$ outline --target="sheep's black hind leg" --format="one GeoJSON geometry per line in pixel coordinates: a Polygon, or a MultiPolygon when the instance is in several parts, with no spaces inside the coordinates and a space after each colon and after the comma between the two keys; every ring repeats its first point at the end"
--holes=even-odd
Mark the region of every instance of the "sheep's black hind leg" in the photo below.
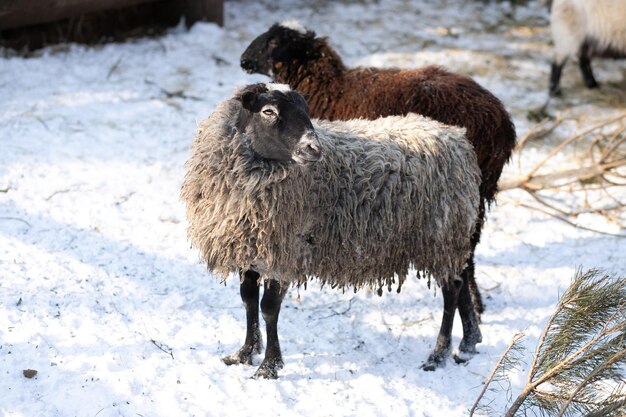
{"type": "Polygon", "coordinates": [[[476,353],[476,344],[482,342],[482,335],[479,327],[480,317],[476,308],[469,284],[469,277],[473,276],[474,268],[473,255],[468,261],[468,265],[462,274],[463,284],[460,290],[458,301],[458,308],[462,323],[463,329],[463,338],[459,346],[459,355],[455,355],[455,359],[457,363],[464,362],[472,355],[476,353]]]}
{"type": "Polygon", "coordinates": [[[259,284],[258,280],[260,276],[256,271],[248,270],[240,273],[241,278],[240,291],[241,298],[245,306],[247,323],[246,336],[243,346],[236,352],[221,359],[228,365],[237,364],[252,364],[252,355],[256,353],[261,353],[262,347],[262,339],[259,327],[259,284]]]}
{"type": "Polygon", "coordinates": [[[579,67],[585,84],[587,88],[598,88],[599,86],[594,76],[592,71],[590,58],[586,56],[581,56],[579,60],[579,67]]]}
{"type": "Polygon", "coordinates": [[[457,279],[452,279],[442,287],[442,292],[444,300],[444,308],[441,325],[435,348],[426,362],[422,365],[422,369],[428,371],[432,371],[444,364],[446,359],[450,355],[451,336],[455,312],[456,312],[458,299],[463,282],[457,279]]]}
{"type": "Polygon", "coordinates": [[[278,378],[278,370],[283,367],[283,363],[277,330],[277,325],[281,304],[286,292],[286,287],[275,281],[269,281],[265,283],[263,298],[261,301],[261,309],[266,326],[266,331],[267,341],[265,357],[263,361],[253,376],[254,379],[261,378],[274,379],[278,378]]]}

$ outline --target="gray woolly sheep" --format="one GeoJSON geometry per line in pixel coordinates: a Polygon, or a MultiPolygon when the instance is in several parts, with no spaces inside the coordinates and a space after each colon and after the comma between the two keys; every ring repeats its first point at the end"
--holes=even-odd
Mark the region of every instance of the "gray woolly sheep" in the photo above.
{"type": "Polygon", "coordinates": [[[591,58],[598,57],[626,58],[626,0],[553,0],[551,6],[551,15],[550,20],[554,46],[554,58],[552,62],[549,89],[551,95],[560,95],[560,89],[559,84],[562,70],[568,59],[577,57],[584,82],[588,88],[597,88],[598,84],[593,74],[591,66],[591,58]]]}
{"type": "Polygon", "coordinates": [[[209,117],[200,124],[191,150],[181,194],[187,208],[188,236],[212,272],[225,280],[232,272],[240,272],[241,296],[246,309],[247,327],[245,342],[237,352],[224,358],[226,364],[251,363],[253,353],[260,353],[262,344],[259,326],[259,284],[264,283],[264,293],[260,305],[266,325],[267,347],[264,359],[254,377],[275,378],[283,363],[277,332],[278,313],[286,290],[290,285],[301,285],[314,278],[332,287],[359,289],[365,285],[400,289],[411,266],[421,276],[434,278],[444,294],[444,313],[437,345],[428,362],[433,366],[449,355],[452,322],[460,290],[460,275],[471,252],[471,237],[478,217],[480,173],[472,146],[465,138],[463,129],[447,126],[414,114],[384,118],[372,121],[360,120],[337,122],[309,121],[306,103],[302,96],[284,85],[256,84],[242,89],[232,98],[221,103],[209,117]]]}

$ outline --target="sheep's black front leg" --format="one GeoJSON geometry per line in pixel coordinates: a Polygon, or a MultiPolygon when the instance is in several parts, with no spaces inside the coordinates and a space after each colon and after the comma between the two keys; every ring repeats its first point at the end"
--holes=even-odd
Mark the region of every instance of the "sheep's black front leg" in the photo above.
{"type": "Polygon", "coordinates": [[[550,96],[561,96],[561,91],[559,86],[562,70],[567,60],[563,60],[560,64],[555,61],[552,61],[550,78],[549,89],[550,96]]]}
{"type": "Polygon", "coordinates": [[[255,353],[261,353],[262,349],[262,339],[259,327],[259,281],[260,274],[252,270],[248,270],[240,273],[241,278],[240,291],[241,298],[245,306],[247,323],[246,336],[243,346],[236,352],[221,359],[228,365],[237,364],[252,364],[252,355],[255,353]]]}
{"type": "Polygon", "coordinates": [[[281,304],[286,292],[286,287],[275,281],[267,281],[265,284],[263,297],[261,301],[261,309],[266,326],[267,343],[265,357],[263,361],[252,378],[263,378],[274,379],[278,378],[277,371],[283,367],[283,361],[278,337],[277,326],[281,304]]]}
{"type": "Polygon", "coordinates": [[[446,358],[450,355],[451,336],[455,312],[456,312],[458,299],[462,285],[462,281],[457,279],[452,279],[441,287],[444,300],[444,308],[441,325],[435,348],[426,362],[422,365],[422,369],[428,371],[432,371],[444,364],[446,358]]]}
{"type": "Polygon", "coordinates": [[[457,363],[466,361],[468,357],[476,353],[476,344],[482,342],[482,335],[479,327],[480,319],[479,313],[471,291],[469,278],[474,275],[474,265],[473,256],[468,260],[468,264],[462,274],[463,284],[460,290],[458,301],[458,308],[462,323],[463,329],[463,338],[459,346],[459,355],[455,356],[457,363]]]}

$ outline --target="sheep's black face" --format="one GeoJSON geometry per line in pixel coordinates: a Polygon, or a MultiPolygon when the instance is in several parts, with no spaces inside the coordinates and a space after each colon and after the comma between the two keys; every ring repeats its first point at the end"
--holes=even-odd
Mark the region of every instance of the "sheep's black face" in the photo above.
{"type": "Polygon", "coordinates": [[[258,73],[270,76],[274,75],[277,64],[281,63],[297,61],[304,62],[312,57],[313,45],[313,41],[315,38],[315,33],[311,31],[304,32],[286,27],[275,23],[269,30],[256,38],[248,47],[241,56],[241,67],[249,73],[258,73]]]}
{"type": "Polygon", "coordinates": [[[286,86],[277,87],[273,84],[258,84],[247,87],[241,91],[237,98],[241,100],[244,111],[238,127],[245,132],[255,153],[263,159],[281,161],[294,161],[301,164],[319,161],[322,157],[319,141],[309,117],[307,104],[302,96],[297,92],[286,89],[286,86]]]}

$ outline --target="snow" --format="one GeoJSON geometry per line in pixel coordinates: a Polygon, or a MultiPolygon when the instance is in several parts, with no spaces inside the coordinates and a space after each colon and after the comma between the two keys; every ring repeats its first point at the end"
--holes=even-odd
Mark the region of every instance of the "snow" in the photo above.
{"type": "MultiPolygon", "coordinates": [[[[344,293],[315,285],[288,292],[279,323],[285,366],[275,381],[249,379],[256,367],[224,365],[219,358],[236,350],[243,341],[245,322],[236,278],[222,283],[208,274],[186,238],[184,208],[178,197],[186,160],[197,123],[238,86],[269,79],[239,70],[239,56],[251,40],[274,23],[293,18],[331,40],[348,65],[416,67],[434,62],[471,75],[500,98],[513,114],[520,138],[532,125],[525,115],[545,102],[551,52],[546,10],[534,1],[523,7],[501,2],[379,0],[330,2],[294,0],[249,2],[226,1],[225,28],[203,22],[186,31],[181,26],[160,37],[94,47],[75,45],[50,47],[30,58],[0,57],[0,414],[6,416],[352,416],[466,416],[496,360],[517,331],[527,332],[526,344],[531,350],[556,302],[578,268],[596,267],[626,275],[626,240],[579,229],[509,201],[529,199],[517,190],[504,192],[490,212],[477,253],[477,279],[486,302],[479,353],[463,366],[450,361],[445,368],[427,374],[418,368],[434,345],[441,313],[441,295],[416,279],[409,280],[400,294],[344,293]],[[25,369],[38,370],[35,378],[24,378],[25,369]]],[[[626,75],[625,61],[593,61],[602,90],[586,92],[575,65],[566,66],[562,82],[565,98],[551,104],[550,112],[568,111],[575,116],[558,129],[562,137],[626,108],[623,97],[626,75]]],[[[527,149],[508,165],[503,176],[512,176],[547,153],[549,141],[527,149]]],[[[588,226],[614,233],[625,232],[599,215],[588,214],[579,220],[588,226]]],[[[462,325],[456,320],[453,344],[460,342],[462,325]]],[[[517,389],[525,375],[513,375],[517,389]]],[[[504,405],[504,394],[494,404],[504,405]]]]}

